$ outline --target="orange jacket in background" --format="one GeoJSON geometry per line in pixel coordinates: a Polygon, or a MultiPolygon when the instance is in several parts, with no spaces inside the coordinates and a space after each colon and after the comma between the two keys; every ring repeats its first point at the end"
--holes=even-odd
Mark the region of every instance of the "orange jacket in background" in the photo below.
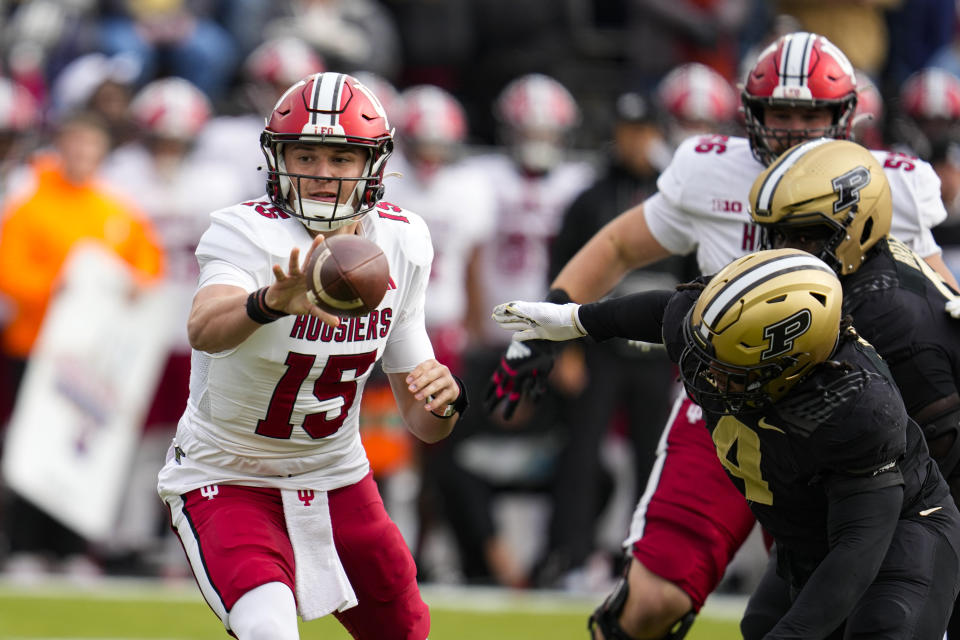
{"type": "Polygon", "coordinates": [[[47,307],[63,264],[74,245],[83,240],[96,240],[113,251],[148,280],[158,277],[163,270],[163,249],[150,223],[128,203],[113,195],[96,183],[77,186],[66,181],[53,158],[39,158],[34,166],[36,188],[22,198],[10,204],[3,214],[0,229],[0,295],[7,297],[13,308],[10,322],[4,327],[0,342],[7,355],[26,359],[36,339],[47,307]]]}

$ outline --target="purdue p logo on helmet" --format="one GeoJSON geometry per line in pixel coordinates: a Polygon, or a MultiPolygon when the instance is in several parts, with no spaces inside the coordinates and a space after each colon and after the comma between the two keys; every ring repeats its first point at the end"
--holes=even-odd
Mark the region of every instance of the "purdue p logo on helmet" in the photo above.
{"type": "Polygon", "coordinates": [[[791,246],[809,251],[825,261],[841,276],[858,270],[868,251],[889,233],[892,219],[892,201],[888,182],[880,163],[869,150],[854,142],[821,138],[796,145],[787,151],[759,176],[751,189],[749,200],[752,220],[763,227],[763,247],[791,246]]]}
{"type": "Polygon", "coordinates": [[[680,359],[681,376],[688,392],[695,401],[707,410],[722,413],[735,413],[761,408],[779,399],[818,364],[828,359],[834,351],[839,333],[842,301],[842,289],[836,274],[821,260],[805,252],[792,249],[758,251],[734,261],[712,278],[689,313],[683,325],[685,346],[680,359]]]}

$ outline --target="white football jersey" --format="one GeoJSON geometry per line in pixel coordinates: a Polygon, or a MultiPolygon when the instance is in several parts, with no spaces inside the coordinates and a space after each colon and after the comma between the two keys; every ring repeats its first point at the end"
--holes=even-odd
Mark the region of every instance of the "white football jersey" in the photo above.
{"type": "MultiPolygon", "coordinates": [[[[385,200],[415,211],[423,217],[430,229],[434,250],[434,256],[426,308],[426,320],[429,328],[464,323],[467,306],[466,271],[470,257],[475,248],[488,242],[495,227],[495,202],[494,190],[483,172],[462,164],[445,165],[427,179],[422,179],[411,165],[407,164],[402,178],[387,179],[385,200]]],[[[390,169],[394,168],[392,157],[390,169]]]]}
{"type": "MultiPolygon", "coordinates": [[[[594,181],[594,168],[586,162],[567,162],[559,165],[543,176],[530,176],[519,171],[514,161],[505,154],[491,154],[470,159],[468,164],[485,172],[493,187],[496,200],[495,230],[483,250],[480,269],[484,299],[480,308],[489,310],[505,300],[541,300],[548,292],[548,277],[551,242],[559,230],[565,211],[574,198],[594,181]]],[[[501,346],[509,343],[510,335],[492,322],[487,322],[485,340],[490,346],[501,346]]]]}
{"type": "MultiPolygon", "coordinates": [[[[750,188],[764,168],[752,155],[747,138],[707,135],[687,139],[678,148],[670,164],[658,180],[658,192],[644,202],[644,214],[651,233],[662,246],[675,254],[684,255],[696,250],[699,268],[703,274],[713,274],[736,258],[760,248],[760,229],[751,222],[748,206],[750,188]]],[[[940,252],[929,229],[945,219],[946,211],[940,198],[940,180],[928,163],[896,152],[872,150],[884,169],[890,185],[893,203],[893,216],[891,233],[923,257],[940,252]]]]}
{"type": "MultiPolygon", "coordinates": [[[[179,493],[209,484],[234,482],[283,488],[308,487],[327,490],[357,482],[370,468],[359,435],[359,405],[364,386],[378,359],[386,373],[409,371],[434,354],[424,325],[424,301],[432,254],[429,232],[421,217],[383,202],[361,221],[362,234],[379,245],[388,259],[391,281],[384,298],[376,310],[360,318],[344,318],[335,330],[309,316],[288,316],[260,327],[237,348],[218,353],[193,352],[189,400],[173,443],[180,455],[171,458],[159,475],[161,492],[179,493]]],[[[273,282],[272,265],[287,265],[291,248],[299,246],[303,260],[312,240],[301,222],[280,212],[264,198],[214,212],[196,253],[201,268],[199,286],[228,283],[252,292],[273,282]]]]}

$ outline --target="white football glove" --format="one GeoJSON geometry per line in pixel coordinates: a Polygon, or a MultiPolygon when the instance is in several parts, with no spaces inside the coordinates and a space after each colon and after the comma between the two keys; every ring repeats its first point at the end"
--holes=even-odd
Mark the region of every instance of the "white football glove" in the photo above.
{"type": "Polygon", "coordinates": [[[521,341],[539,339],[558,341],[572,340],[587,335],[579,321],[578,312],[580,305],[575,303],[557,304],[545,302],[514,301],[498,305],[494,308],[492,317],[502,328],[518,332],[512,338],[521,341]]]}
{"type": "Polygon", "coordinates": [[[960,319],[960,298],[949,299],[945,304],[945,311],[952,317],[956,319],[960,319]]]}

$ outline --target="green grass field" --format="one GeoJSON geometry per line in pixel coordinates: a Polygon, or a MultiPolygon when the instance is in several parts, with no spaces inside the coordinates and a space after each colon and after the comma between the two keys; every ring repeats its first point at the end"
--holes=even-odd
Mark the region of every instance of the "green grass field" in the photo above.
{"type": "MultiPolygon", "coordinates": [[[[229,639],[219,621],[201,599],[193,583],[164,584],[140,581],[108,581],[104,583],[81,585],[50,583],[26,586],[0,582],[0,640],[38,639],[55,640],[89,639],[112,640],[162,639],[173,640],[229,639]]],[[[424,587],[424,598],[431,606],[432,620],[431,640],[586,640],[585,620],[600,598],[572,597],[555,594],[424,587]]],[[[710,600],[687,637],[691,640],[733,640],[738,638],[739,603],[716,604],[710,600]]],[[[349,640],[349,635],[330,616],[301,625],[301,637],[305,640],[349,640]]]]}

